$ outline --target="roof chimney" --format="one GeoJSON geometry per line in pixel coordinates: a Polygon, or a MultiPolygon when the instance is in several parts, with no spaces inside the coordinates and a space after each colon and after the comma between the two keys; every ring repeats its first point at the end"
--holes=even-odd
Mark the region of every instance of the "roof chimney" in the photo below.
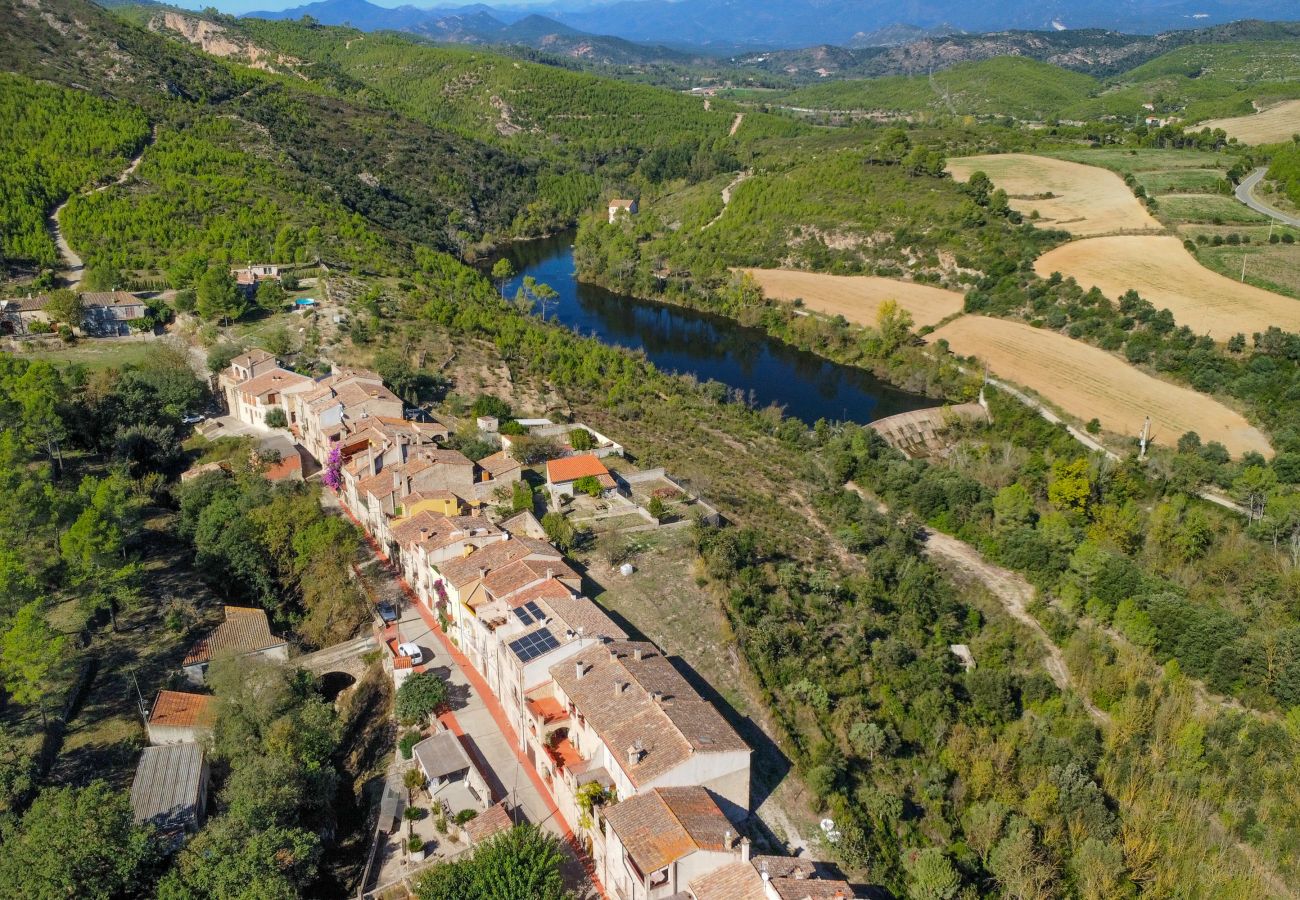
{"type": "Polygon", "coordinates": [[[581,660],[577,660],[575,663],[575,675],[576,679],[581,680],[584,676],[586,670],[585,663],[581,660]]]}
{"type": "Polygon", "coordinates": [[[627,756],[629,765],[636,765],[641,759],[644,754],[644,750],[642,742],[638,739],[627,749],[627,756]]]}
{"type": "Polygon", "coordinates": [[[633,658],[637,661],[642,661],[644,653],[643,648],[638,646],[634,648],[633,653],[633,658]]]}
{"type": "Polygon", "coordinates": [[[740,852],[742,861],[749,861],[751,857],[751,841],[746,837],[742,837],[740,841],[740,852]]]}
{"type": "Polygon", "coordinates": [[[614,685],[615,694],[620,695],[624,693],[629,686],[629,682],[617,681],[614,685]]]}

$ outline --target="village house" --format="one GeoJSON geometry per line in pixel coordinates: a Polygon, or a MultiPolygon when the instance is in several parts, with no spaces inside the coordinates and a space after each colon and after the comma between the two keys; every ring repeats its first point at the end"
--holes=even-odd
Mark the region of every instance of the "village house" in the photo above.
{"type": "Polygon", "coordinates": [[[606,852],[601,857],[602,882],[624,900],[660,900],[680,896],[690,882],[727,865],[746,864],[750,853],[749,840],[742,838],[705,788],[696,786],[655,788],[602,809],[606,852]]]}
{"type": "Polygon", "coordinates": [[[823,872],[823,865],[806,858],[767,856],[755,856],[744,862],[734,862],[690,881],[688,894],[694,900],[852,900],[854,893],[850,884],[833,872],[823,872]]]}
{"type": "Polygon", "coordinates": [[[713,706],[700,697],[655,644],[616,639],[551,667],[552,683],[532,694],[533,706],[552,712],[538,740],[538,754],[545,754],[540,774],[553,785],[557,807],[574,828],[581,827],[576,792],[587,783],[596,780],[622,800],[656,787],[708,787],[728,820],[742,822],[749,814],[750,749],[713,706]]]}
{"type": "Polygon", "coordinates": [[[205,682],[207,670],[212,661],[227,658],[258,656],[277,661],[288,661],[288,646],[286,640],[271,633],[266,613],[262,609],[226,605],[224,609],[225,621],[192,647],[182,663],[183,671],[191,683],[201,684],[205,682]]]}
{"type": "Polygon", "coordinates": [[[110,291],[108,292],[90,292],[82,293],[83,317],[82,329],[89,335],[102,337],[127,335],[131,333],[130,321],[144,318],[147,308],[143,300],[125,291],[110,291]]]}
{"type": "Polygon", "coordinates": [[[52,318],[46,310],[49,300],[48,296],[44,295],[33,296],[29,294],[26,298],[0,301],[0,336],[20,336],[33,333],[32,326],[38,323],[47,326],[52,325],[52,318]]]}
{"type": "Polygon", "coordinates": [[[634,215],[638,212],[638,202],[634,199],[626,199],[616,198],[609,201],[608,214],[608,220],[610,224],[614,224],[619,218],[634,215]]]}
{"type": "Polygon", "coordinates": [[[358,456],[342,470],[343,501],[371,535],[384,547],[390,544],[388,518],[402,515],[408,498],[416,494],[434,496],[436,491],[448,493],[457,498],[475,497],[474,478],[475,464],[458,451],[421,446],[409,459],[386,466],[371,474],[378,457],[358,456]]]}
{"type": "Polygon", "coordinates": [[[577,491],[575,483],[586,478],[593,478],[599,484],[603,497],[619,491],[619,485],[602,460],[593,454],[577,454],[575,455],[549,460],[546,465],[547,487],[553,502],[558,505],[564,497],[573,497],[577,491]]]}
{"type": "Polygon", "coordinates": [[[255,349],[232,359],[231,364],[217,375],[218,390],[225,400],[229,413],[242,423],[266,429],[266,416],[273,409],[281,409],[289,426],[295,424],[295,411],[290,399],[294,394],[310,389],[314,383],[310,378],[284,369],[273,355],[259,349],[255,349]]]}
{"type": "Polygon", "coordinates": [[[555,712],[544,702],[551,680],[550,667],[575,655],[597,649],[608,640],[625,640],[628,635],[596,603],[581,595],[577,588],[556,577],[548,577],[516,590],[494,594],[474,607],[473,627],[462,632],[484,662],[481,672],[501,704],[523,750],[537,768],[546,757],[540,749],[548,737],[547,712],[555,712]]]}
{"type": "Polygon", "coordinates": [[[280,280],[282,272],[286,267],[280,264],[250,264],[245,267],[231,267],[230,272],[235,279],[237,285],[245,289],[255,289],[259,282],[265,280],[280,280]]]}
{"type": "Polygon", "coordinates": [[[145,747],[142,753],[131,788],[130,796],[134,822],[153,826],[169,849],[175,849],[186,837],[199,829],[206,814],[206,804],[210,773],[202,746],[195,742],[145,747]]]}
{"type": "Polygon", "coordinates": [[[198,743],[211,733],[215,712],[212,696],[169,690],[160,690],[155,700],[147,722],[147,731],[150,743],[154,745],[162,745],[180,743],[198,743]]]}
{"type": "Polygon", "coordinates": [[[326,460],[331,448],[342,440],[347,431],[346,422],[357,424],[371,417],[401,418],[405,408],[403,402],[385,386],[377,374],[364,370],[344,368],[315,383],[312,389],[295,395],[293,410],[303,444],[318,462],[326,460]]]}
{"type": "Polygon", "coordinates": [[[389,537],[385,545],[391,558],[395,561],[407,584],[426,607],[432,611],[446,603],[446,591],[442,588],[436,567],[441,564],[464,556],[490,544],[509,539],[508,533],[479,516],[444,516],[425,509],[389,523],[389,537]]]}
{"type": "Polygon", "coordinates": [[[483,775],[473,763],[458,737],[443,726],[438,732],[414,745],[412,752],[415,762],[427,780],[427,791],[434,802],[442,804],[451,816],[467,808],[479,812],[486,811],[491,803],[491,792],[483,775]]]}

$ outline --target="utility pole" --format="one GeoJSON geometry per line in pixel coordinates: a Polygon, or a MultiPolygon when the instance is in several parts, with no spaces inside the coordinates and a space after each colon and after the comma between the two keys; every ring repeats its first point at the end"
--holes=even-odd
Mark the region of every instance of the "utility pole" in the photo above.
{"type": "Polygon", "coordinates": [[[1144,420],[1142,431],[1139,438],[1140,446],[1139,460],[1144,460],[1146,457],[1146,453],[1150,437],[1150,431],[1151,419],[1147,415],[1144,420]]]}

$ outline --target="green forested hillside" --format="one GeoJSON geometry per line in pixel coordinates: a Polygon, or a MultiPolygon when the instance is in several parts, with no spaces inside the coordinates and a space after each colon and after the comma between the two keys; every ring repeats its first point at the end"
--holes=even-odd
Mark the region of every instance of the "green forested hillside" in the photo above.
{"type": "Polygon", "coordinates": [[[819,109],[901,112],[929,112],[954,115],[1007,116],[1023,119],[1042,119],[1050,117],[1062,108],[1082,101],[1099,86],[1095,78],[1046,63],[1019,57],[1002,57],[989,60],[964,64],[926,76],[898,76],[835,82],[807,87],[782,97],[780,102],[786,105],[819,109]]]}
{"type": "Polygon", "coordinates": [[[148,126],[143,113],[124,104],[101,101],[81,91],[62,89],[18,76],[0,73],[0,166],[0,272],[29,267],[52,265],[58,257],[45,220],[49,211],[71,193],[118,173],[146,139],[148,126]]]}
{"type": "Polygon", "coordinates": [[[1092,99],[1062,108],[1062,117],[1087,120],[1101,115],[1134,116],[1141,114],[1144,103],[1152,103],[1160,114],[1175,112],[1186,122],[1253,113],[1252,100],[1264,103],[1300,96],[1300,44],[1290,41],[1186,46],[1167,53],[1109,81],[1109,87],[1092,99]]]}

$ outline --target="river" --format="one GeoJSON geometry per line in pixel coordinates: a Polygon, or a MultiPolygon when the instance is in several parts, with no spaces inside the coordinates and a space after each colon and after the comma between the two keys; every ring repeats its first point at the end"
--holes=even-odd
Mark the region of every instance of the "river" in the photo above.
{"type": "Polygon", "coordinates": [[[742,326],[729,319],[682,307],[654,303],[577,281],[572,249],[573,231],[548,238],[516,243],[504,252],[519,274],[506,285],[506,296],[513,296],[526,276],[531,276],[557,290],[559,297],[547,305],[547,319],[611,345],[640,350],[662,371],[693,374],[700,382],[713,380],[739,390],[758,408],[774,403],[809,424],[820,418],[864,423],[893,414],[937,405],[939,401],[898,389],[862,369],[836,364],[773,338],[761,330],[742,326]]]}

